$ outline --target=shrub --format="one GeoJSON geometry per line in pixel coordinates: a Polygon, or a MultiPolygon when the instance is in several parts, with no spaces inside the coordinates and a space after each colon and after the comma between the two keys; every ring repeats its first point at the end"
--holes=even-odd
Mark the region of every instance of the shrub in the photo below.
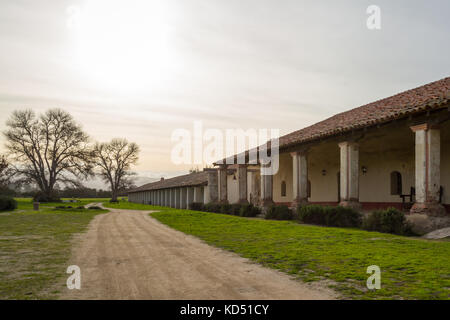
{"type": "Polygon", "coordinates": [[[347,207],[335,206],[337,207],[314,205],[306,205],[308,206],[303,206],[297,209],[298,218],[301,222],[319,225],[338,227],[361,227],[361,214],[357,211],[351,208],[347,207]]]}
{"type": "Polygon", "coordinates": [[[363,222],[363,229],[370,231],[376,231],[384,233],[389,233],[401,235],[415,235],[412,231],[409,223],[407,223],[404,213],[394,208],[389,208],[385,210],[378,210],[373,212],[366,217],[363,222]]]}
{"type": "Polygon", "coordinates": [[[240,206],[239,215],[242,217],[255,217],[262,213],[261,212],[259,208],[251,204],[245,204],[240,206]]]}
{"type": "Polygon", "coordinates": [[[232,208],[230,204],[222,204],[220,207],[220,213],[225,214],[231,214],[231,208],[232,208]]]}
{"type": "Polygon", "coordinates": [[[360,227],[362,220],[362,215],[357,211],[349,207],[335,206],[337,207],[326,207],[325,212],[326,210],[326,226],[343,227],[360,227]]]}
{"type": "Polygon", "coordinates": [[[101,210],[102,208],[98,206],[91,206],[89,207],[88,208],[88,209],[93,210],[101,210]]]}
{"type": "Polygon", "coordinates": [[[0,211],[13,210],[15,210],[17,207],[17,202],[14,198],[7,196],[0,195],[0,211]]]}
{"type": "Polygon", "coordinates": [[[195,202],[191,204],[189,208],[190,210],[199,211],[206,211],[205,208],[205,206],[201,203],[195,203],[195,202]]]}
{"type": "Polygon", "coordinates": [[[85,207],[83,206],[79,206],[75,209],[85,209],[85,207]]]}
{"type": "Polygon", "coordinates": [[[221,205],[217,203],[209,203],[204,206],[204,209],[206,212],[219,213],[221,212],[221,205]]]}
{"type": "Polygon", "coordinates": [[[297,207],[298,218],[301,222],[306,223],[318,225],[326,225],[325,211],[325,207],[318,205],[309,205],[305,206],[302,206],[298,208],[297,207]]]}
{"type": "Polygon", "coordinates": [[[39,192],[34,195],[33,200],[35,202],[45,203],[52,202],[61,202],[61,199],[60,199],[58,194],[55,192],[53,194],[49,195],[47,195],[41,192],[39,192]]]}
{"type": "Polygon", "coordinates": [[[268,210],[265,215],[265,219],[278,220],[292,220],[293,218],[293,213],[291,209],[284,205],[273,205],[268,208],[268,210]]]}
{"type": "Polygon", "coordinates": [[[240,210],[242,206],[242,204],[232,204],[230,208],[230,209],[229,213],[233,215],[239,216],[240,214],[240,210]]]}

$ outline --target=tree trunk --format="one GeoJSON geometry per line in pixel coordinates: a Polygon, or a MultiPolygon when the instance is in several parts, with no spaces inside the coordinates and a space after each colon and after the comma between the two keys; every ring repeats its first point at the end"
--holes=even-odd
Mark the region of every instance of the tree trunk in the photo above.
{"type": "Polygon", "coordinates": [[[112,197],[111,202],[117,202],[117,192],[116,191],[112,191],[112,197]]]}

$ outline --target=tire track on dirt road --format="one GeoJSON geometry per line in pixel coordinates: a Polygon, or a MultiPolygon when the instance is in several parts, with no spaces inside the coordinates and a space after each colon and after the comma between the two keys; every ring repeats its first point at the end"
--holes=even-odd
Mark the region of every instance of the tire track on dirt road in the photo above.
{"type": "Polygon", "coordinates": [[[82,275],[82,290],[64,290],[60,299],[172,299],[176,300],[187,299],[257,299],[336,299],[336,294],[326,287],[302,283],[283,273],[263,267],[237,255],[211,246],[196,238],[170,228],[149,216],[149,212],[113,209],[109,213],[98,215],[91,222],[87,232],[76,238],[70,263],[80,266],[82,275]]]}

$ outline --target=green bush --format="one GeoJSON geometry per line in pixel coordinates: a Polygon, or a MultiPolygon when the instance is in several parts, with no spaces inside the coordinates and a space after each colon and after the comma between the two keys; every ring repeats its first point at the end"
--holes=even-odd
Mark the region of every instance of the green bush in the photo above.
{"type": "Polygon", "coordinates": [[[58,194],[55,192],[50,195],[44,194],[43,192],[39,192],[34,195],[33,200],[35,202],[45,203],[54,202],[61,202],[61,200],[58,194]]]}
{"type": "Polygon", "coordinates": [[[347,207],[335,206],[337,207],[327,207],[326,210],[327,214],[326,215],[326,226],[343,227],[360,227],[362,222],[362,215],[357,211],[351,208],[347,207]]]}
{"type": "Polygon", "coordinates": [[[204,206],[204,211],[214,213],[220,213],[221,211],[221,205],[217,203],[209,203],[204,206]]]}
{"type": "Polygon", "coordinates": [[[324,206],[316,205],[309,205],[305,206],[302,206],[298,208],[297,209],[298,218],[301,222],[306,223],[318,225],[326,225],[325,208],[324,206]]]}
{"type": "Polygon", "coordinates": [[[370,231],[376,231],[384,233],[390,233],[400,235],[415,235],[412,231],[409,223],[407,223],[404,213],[394,208],[389,208],[385,210],[378,210],[371,213],[364,219],[363,224],[363,229],[370,231]]]}
{"type": "Polygon", "coordinates": [[[265,219],[276,220],[292,220],[293,218],[293,213],[291,209],[284,205],[273,205],[268,208],[268,209],[265,215],[265,219]]]}
{"type": "Polygon", "coordinates": [[[231,208],[232,208],[230,204],[222,204],[220,207],[220,213],[225,214],[231,214],[231,208]]]}
{"type": "Polygon", "coordinates": [[[7,196],[1,195],[0,198],[0,211],[13,210],[15,210],[17,207],[17,202],[14,198],[7,196]]]}
{"type": "Polygon", "coordinates": [[[357,211],[351,208],[347,207],[336,206],[336,207],[329,206],[311,205],[306,205],[308,206],[303,206],[297,209],[298,218],[301,222],[306,223],[318,225],[330,226],[337,227],[361,227],[362,215],[357,211]]]}
{"type": "Polygon", "coordinates": [[[195,202],[191,204],[189,208],[190,210],[199,211],[206,211],[205,208],[205,206],[201,203],[197,203],[195,202]]]}
{"type": "Polygon", "coordinates": [[[242,206],[242,204],[232,204],[230,210],[230,214],[238,216],[240,215],[240,210],[242,206]]]}
{"type": "Polygon", "coordinates": [[[255,217],[262,213],[261,212],[259,208],[251,204],[245,204],[240,206],[239,215],[242,217],[255,217]]]}

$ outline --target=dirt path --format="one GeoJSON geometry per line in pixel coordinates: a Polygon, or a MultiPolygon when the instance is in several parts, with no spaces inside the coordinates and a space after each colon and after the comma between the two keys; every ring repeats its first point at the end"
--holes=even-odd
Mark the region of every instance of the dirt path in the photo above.
{"type": "Polygon", "coordinates": [[[81,267],[81,290],[64,290],[61,299],[331,299],[335,297],[333,292],[324,288],[310,286],[294,280],[282,273],[262,267],[236,255],[208,245],[196,238],[174,230],[149,217],[148,212],[110,209],[110,213],[96,216],[89,226],[88,232],[80,237],[75,246],[70,263],[81,267]]]}

